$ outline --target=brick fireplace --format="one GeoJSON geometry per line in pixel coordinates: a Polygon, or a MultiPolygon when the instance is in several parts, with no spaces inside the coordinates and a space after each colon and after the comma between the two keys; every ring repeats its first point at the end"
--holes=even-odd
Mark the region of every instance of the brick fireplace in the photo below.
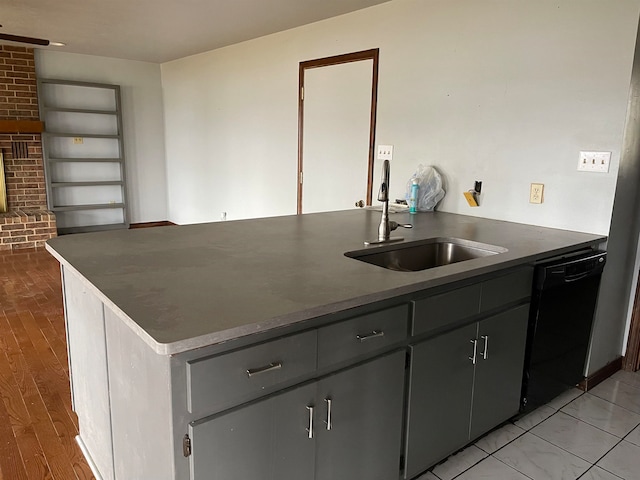
{"type": "Polygon", "coordinates": [[[0,213],[0,251],[9,251],[43,246],[46,240],[57,235],[55,215],[47,209],[47,202],[43,163],[41,135],[42,127],[39,116],[34,54],[33,49],[18,46],[0,45],[0,148],[3,158],[8,212],[0,213]]]}

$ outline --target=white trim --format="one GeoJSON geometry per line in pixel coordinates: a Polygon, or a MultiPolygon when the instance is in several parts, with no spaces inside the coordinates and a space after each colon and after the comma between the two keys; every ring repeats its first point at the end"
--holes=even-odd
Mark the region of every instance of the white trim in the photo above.
{"type": "Polygon", "coordinates": [[[76,443],[78,444],[92,472],[96,479],[97,480],[103,480],[103,478],[99,472],[97,467],[94,462],[80,435],[77,435],[75,438],[76,443]]]}

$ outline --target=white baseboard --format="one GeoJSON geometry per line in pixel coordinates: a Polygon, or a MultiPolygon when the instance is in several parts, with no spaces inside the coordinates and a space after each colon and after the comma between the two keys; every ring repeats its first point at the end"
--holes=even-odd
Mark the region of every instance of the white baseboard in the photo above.
{"type": "Polygon", "coordinates": [[[97,480],[103,480],[103,479],[98,470],[82,439],[79,434],[75,438],[76,443],[78,444],[92,472],[96,479],[97,480]]]}

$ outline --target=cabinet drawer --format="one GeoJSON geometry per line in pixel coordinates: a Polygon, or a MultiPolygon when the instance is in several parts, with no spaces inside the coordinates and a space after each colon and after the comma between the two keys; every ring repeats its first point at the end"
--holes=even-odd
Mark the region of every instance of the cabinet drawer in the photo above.
{"type": "Polygon", "coordinates": [[[471,316],[475,315],[479,312],[481,289],[480,284],[475,284],[422,299],[414,301],[414,318],[412,335],[416,336],[428,332],[471,316]]]}
{"type": "Polygon", "coordinates": [[[357,317],[318,329],[318,367],[322,368],[331,365],[377,350],[401,341],[406,338],[409,308],[408,304],[357,317]]]}
{"type": "Polygon", "coordinates": [[[528,299],[531,294],[533,275],[533,267],[525,267],[511,273],[483,282],[482,287],[481,305],[480,308],[481,312],[489,311],[519,300],[528,299]]]}
{"type": "Polygon", "coordinates": [[[258,397],[267,389],[279,384],[313,372],[316,368],[317,348],[317,334],[315,330],[271,341],[229,353],[195,360],[187,363],[188,408],[190,413],[214,412],[258,397]]]}

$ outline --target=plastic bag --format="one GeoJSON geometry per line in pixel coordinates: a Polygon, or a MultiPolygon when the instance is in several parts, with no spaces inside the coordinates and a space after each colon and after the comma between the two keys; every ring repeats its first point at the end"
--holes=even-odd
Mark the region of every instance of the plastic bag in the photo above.
{"type": "Polygon", "coordinates": [[[420,164],[417,170],[407,182],[405,199],[409,202],[411,192],[411,188],[414,178],[418,180],[419,186],[417,206],[417,211],[433,211],[436,206],[445,195],[441,176],[434,167],[420,164]]]}

